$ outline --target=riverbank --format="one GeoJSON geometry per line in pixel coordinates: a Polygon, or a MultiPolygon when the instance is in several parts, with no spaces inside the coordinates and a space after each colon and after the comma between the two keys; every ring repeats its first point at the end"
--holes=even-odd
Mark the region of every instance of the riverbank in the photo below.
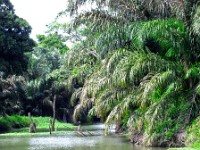
{"type": "MultiPolygon", "coordinates": [[[[2,133],[1,132],[0,137],[13,137],[11,136],[22,137],[41,136],[45,136],[49,135],[49,117],[32,117],[33,120],[36,124],[37,128],[37,132],[35,133],[29,133],[29,127],[17,128],[13,128],[8,132],[2,133]]],[[[52,134],[52,136],[57,136],[64,135],[72,133],[72,131],[77,127],[70,123],[66,123],[60,122],[57,120],[56,120],[55,124],[56,132],[55,130],[52,134]]],[[[13,118],[13,116],[8,117],[8,120],[10,120],[11,124],[14,124],[18,126],[21,124],[25,125],[26,123],[24,122],[28,122],[27,126],[28,124],[29,126],[30,120],[25,116],[16,116],[16,114],[13,118]],[[15,121],[15,122],[12,121],[16,120],[15,121]]],[[[93,124],[95,125],[90,125],[89,131],[102,130],[105,128],[104,124],[93,124]]],[[[186,147],[184,148],[170,148],[167,150],[194,150],[199,148],[193,148],[186,147]]],[[[88,125],[84,126],[81,126],[81,130],[82,129],[86,131],[88,130],[88,125]]],[[[195,129],[197,127],[196,124],[197,124],[195,121],[195,129]]],[[[191,129],[193,129],[194,127],[194,123],[192,127],[191,129]]],[[[2,117],[0,118],[1,119],[2,119],[2,117]]],[[[1,121],[3,120],[0,120],[1,121]]]]}
{"type": "Polygon", "coordinates": [[[34,135],[29,134],[25,136],[0,136],[0,149],[7,150],[13,149],[16,150],[26,150],[28,149],[47,150],[51,149],[58,150],[68,149],[73,150],[83,149],[98,150],[103,150],[107,149],[112,150],[124,150],[122,149],[129,150],[167,150],[167,148],[151,148],[139,146],[134,146],[133,144],[129,143],[126,137],[126,136],[116,134],[112,134],[105,136],[104,134],[104,130],[102,130],[103,126],[102,124],[96,124],[94,125],[89,125],[81,126],[84,130],[89,131],[93,134],[92,135],[87,133],[87,136],[82,136],[78,134],[75,132],[69,132],[67,131],[62,133],[59,131],[57,131],[51,135],[39,134],[40,133],[32,134],[34,135]]]}
{"type": "MultiPolygon", "coordinates": [[[[64,123],[58,122],[58,129],[57,127],[56,131],[52,132],[52,136],[67,135],[72,134],[76,134],[78,136],[85,137],[99,135],[103,135],[104,131],[104,124],[100,124],[84,125],[79,128],[81,128],[81,132],[80,132],[76,130],[77,126],[75,126],[72,124],[68,123],[64,123]],[[97,132],[98,130],[98,134],[97,132]],[[94,133],[95,131],[95,135],[94,133]]],[[[23,136],[21,137],[30,136],[45,136],[50,134],[48,128],[45,128],[43,124],[40,128],[37,128],[37,132],[35,133],[29,133],[29,128],[14,129],[10,132],[0,134],[0,137],[9,137],[16,136],[14,137],[23,136]]]]}
{"type": "MultiPolygon", "coordinates": [[[[28,117],[26,116],[22,116],[14,115],[6,118],[0,117],[0,126],[1,132],[0,136],[19,135],[25,135],[42,134],[49,134],[49,117],[32,117],[32,118],[36,125],[36,133],[29,133],[29,129],[30,121],[28,117]]],[[[75,127],[74,125],[70,123],[66,123],[60,122],[57,120],[55,122],[55,129],[56,131],[54,133],[73,130],[75,127]]]]}
{"type": "Polygon", "coordinates": [[[187,147],[183,148],[170,148],[167,150],[196,150],[198,149],[187,147]]]}

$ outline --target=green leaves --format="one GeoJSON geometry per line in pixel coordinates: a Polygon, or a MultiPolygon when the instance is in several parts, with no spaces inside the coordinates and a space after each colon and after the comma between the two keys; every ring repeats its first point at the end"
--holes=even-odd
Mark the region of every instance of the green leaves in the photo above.
{"type": "Polygon", "coordinates": [[[67,52],[69,49],[64,42],[65,42],[62,36],[63,35],[56,34],[58,33],[52,33],[54,34],[50,34],[46,36],[44,35],[37,35],[38,40],[40,44],[39,43],[39,47],[48,49],[48,50],[53,52],[54,51],[59,51],[59,52],[61,55],[67,52]]]}
{"type": "Polygon", "coordinates": [[[196,87],[196,91],[200,96],[200,84],[198,84],[198,86],[196,87]]]}
{"type": "MultiPolygon", "coordinates": [[[[124,114],[132,107],[146,108],[155,102],[151,97],[154,90],[158,88],[162,88],[162,93],[169,83],[173,83],[177,80],[174,69],[176,65],[172,63],[160,58],[154,54],[147,52],[141,51],[137,51],[131,52],[124,49],[120,49],[108,55],[106,59],[101,64],[98,70],[95,71],[89,78],[82,89],[81,100],[80,106],[85,110],[92,108],[90,105],[85,105],[85,103],[91,103],[95,106],[96,115],[100,117],[104,120],[108,116],[106,123],[113,122],[113,118],[116,121],[122,119],[124,114]],[[157,74],[153,74],[152,72],[158,72],[157,74]]],[[[171,94],[174,89],[169,87],[166,93],[171,94]]]]}
{"type": "Polygon", "coordinates": [[[169,48],[165,54],[165,56],[171,58],[175,57],[176,53],[175,49],[173,48],[169,48]]]}
{"type": "Polygon", "coordinates": [[[146,48],[146,47],[151,51],[159,54],[162,56],[166,56],[174,59],[174,58],[178,59],[185,49],[187,44],[186,36],[187,34],[185,31],[184,24],[174,19],[165,19],[167,20],[157,19],[159,20],[154,20],[146,22],[133,23],[133,24],[129,26],[132,35],[131,36],[135,47],[141,49],[146,48]]]}
{"type": "Polygon", "coordinates": [[[200,74],[200,67],[197,65],[195,65],[190,68],[188,70],[185,75],[185,79],[187,79],[193,77],[199,78],[200,74]]]}
{"type": "Polygon", "coordinates": [[[0,1],[0,53],[0,61],[4,61],[8,63],[6,68],[0,66],[0,70],[6,73],[7,74],[21,74],[26,71],[27,67],[27,58],[24,54],[33,50],[33,46],[35,46],[34,42],[29,36],[31,29],[30,25],[23,19],[16,16],[12,5],[9,0],[4,0],[0,1]]]}
{"type": "Polygon", "coordinates": [[[164,1],[158,0],[159,1],[153,0],[155,1],[150,0],[142,1],[141,0],[137,1],[123,0],[125,1],[117,0],[112,0],[104,1],[106,0],[101,1],[95,0],[70,0],[68,4],[68,8],[67,9],[70,15],[74,15],[78,13],[80,8],[85,5],[88,4],[94,4],[96,10],[104,11],[104,8],[108,8],[107,12],[112,14],[113,16],[115,15],[119,18],[124,19],[128,21],[132,20],[147,19],[151,19],[157,17],[163,17],[163,18],[177,15],[175,16],[184,17],[183,2],[176,0],[171,1],[169,0],[164,1]]]}
{"type": "MultiPolygon", "coordinates": [[[[67,84],[68,90],[72,93],[71,102],[74,107],[76,105],[73,116],[75,122],[83,121],[89,112],[91,116],[95,115],[100,118],[108,124],[123,122],[125,128],[129,128],[133,135],[141,134],[144,135],[144,143],[150,145],[162,145],[164,141],[169,141],[179,129],[179,124],[186,125],[192,119],[191,116],[196,118],[196,113],[183,116],[193,109],[193,102],[197,103],[198,97],[195,95],[199,93],[199,66],[196,62],[198,57],[198,48],[190,47],[199,38],[191,38],[192,33],[186,25],[190,15],[185,13],[189,10],[185,4],[190,4],[189,1],[185,3],[175,0],[157,1],[153,0],[139,1],[130,1],[112,0],[104,1],[70,0],[66,10],[66,14],[73,16],[73,20],[67,25],[55,25],[57,30],[61,27],[76,44],[66,53],[66,60],[56,74],[63,72],[66,76],[59,79],[67,84]],[[94,9],[80,12],[80,7],[86,5],[94,4],[94,9]],[[186,85],[190,83],[190,88],[186,85]],[[190,99],[192,99],[192,103],[190,105],[190,99]]],[[[197,37],[197,23],[193,22],[194,25],[193,30],[197,37]]],[[[198,23],[198,9],[194,15],[198,23]]],[[[55,44],[53,39],[49,44],[55,44]]],[[[197,5],[195,1],[193,6],[197,5]]]]}
{"type": "MultiPolygon", "coordinates": [[[[133,23],[126,29],[124,28],[118,32],[126,33],[126,37],[132,38],[132,47],[129,49],[119,49],[108,53],[98,66],[86,80],[80,96],[80,104],[75,110],[75,116],[81,116],[77,113],[82,113],[82,109],[85,115],[89,109],[91,113],[96,115],[109,124],[123,121],[125,128],[129,128],[132,134],[142,133],[145,134],[144,142],[151,145],[160,138],[166,138],[168,141],[178,129],[175,124],[184,123],[186,117],[182,117],[182,116],[190,106],[186,99],[182,98],[184,90],[185,81],[182,77],[183,71],[183,64],[180,58],[183,54],[187,55],[187,34],[183,23],[174,19],[162,20],[159,19],[146,22],[133,23]],[[164,134],[165,129],[169,129],[176,128],[176,130],[170,130],[164,134]],[[179,118],[177,120],[173,118],[179,118]]],[[[195,77],[196,81],[198,80],[198,65],[195,65],[195,69],[189,69],[187,75],[188,78],[195,77]]],[[[107,31],[101,35],[108,36],[104,39],[102,38],[96,40],[102,40],[101,43],[109,36],[107,31]]],[[[114,33],[110,35],[110,39],[118,37],[114,33]]],[[[198,93],[198,88],[196,90],[198,93]]]]}
{"type": "Polygon", "coordinates": [[[192,28],[194,33],[200,37],[200,6],[197,6],[196,11],[193,18],[192,28]]]}

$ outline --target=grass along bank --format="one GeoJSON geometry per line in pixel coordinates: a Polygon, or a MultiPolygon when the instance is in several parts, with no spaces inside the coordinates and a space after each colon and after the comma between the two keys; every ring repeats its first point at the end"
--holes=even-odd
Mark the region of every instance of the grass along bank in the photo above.
{"type": "MultiPolygon", "coordinates": [[[[13,116],[4,117],[0,117],[0,133],[3,133],[0,135],[13,135],[30,134],[29,131],[30,120],[27,116],[11,115],[13,116]]],[[[49,133],[49,117],[32,117],[34,122],[36,123],[37,133],[35,134],[42,134],[49,133]]],[[[56,129],[58,132],[65,131],[71,129],[72,129],[76,126],[72,126],[74,125],[70,123],[63,123],[56,120],[55,125],[56,129]]],[[[36,133],[31,133],[34,134],[36,133]]]]}
{"type": "Polygon", "coordinates": [[[196,150],[198,149],[187,147],[183,148],[170,148],[167,150],[196,150]]]}
{"type": "MultiPolygon", "coordinates": [[[[37,127],[37,129],[49,129],[49,119],[51,118],[47,117],[32,117],[34,122],[36,123],[37,127]]],[[[74,125],[70,123],[66,123],[60,122],[57,120],[55,122],[55,127],[59,129],[60,128],[64,128],[68,127],[69,128],[73,128],[74,126],[74,125]]]]}

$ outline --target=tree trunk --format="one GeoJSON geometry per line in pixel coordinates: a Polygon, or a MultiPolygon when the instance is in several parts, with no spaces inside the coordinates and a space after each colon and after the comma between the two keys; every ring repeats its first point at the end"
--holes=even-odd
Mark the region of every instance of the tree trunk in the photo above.
{"type": "Polygon", "coordinates": [[[190,27],[192,21],[191,17],[192,13],[192,8],[194,4],[193,5],[193,0],[188,0],[182,3],[184,3],[184,8],[185,20],[186,26],[189,31],[190,27]]]}
{"type": "Polygon", "coordinates": [[[119,120],[116,122],[115,133],[122,133],[123,132],[121,120],[119,120]]]}
{"type": "Polygon", "coordinates": [[[55,124],[56,110],[56,103],[57,95],[55,94],[53,98],[53,107],[52,105],[53,113],[53,118],[51,127],[52,131],[55,131],[55,124]]]}
{"type": "MultiPolygon", "coordinates": [[[[191,53],[193,53],[192,51],[199,48],[198,47],[196,41],[198,41],[198,40],[194,34],[191,30],[191,26],[192,22],[195,9],[198,4],[199,6],[199,0],[185,0],[187,1],[183,1],[184,7],[185,22],[186,28],[189,32],[189,36],[190,44],[189,42],[191,49],[191,53]]],[[[183,63],[185,71],[186,72],[188,71],[190,64],[189,66],[189,61],[187,60],[185,56],[184,55],[183,62],[183,63]]],[[[189,88],[192,89],[194,85],[194,82],[192,78],[189,78],[188,80],[189,88]]]]}
{"type": "Polygon", "coordinates": [[[31,118],[31,113],[29,111],[28,115],[31,122],[30,125],[29,132],[32,133],[36,133],[36,125],[33,121],[32,116],[31,118]]]}
{"type": "MultiPolygon", "coordinates": [[[[185,55],[183,53],[182,61],[183,60],[184,71],[185,73],[189,70],[190,66],[189,68],[189,64],[188,60],[187,60],[185,55]]],[[[190,90],[193,86],[193,82],[192,78],[188,78],[190,79],[187,79],[189,86],[190,90]]]]}

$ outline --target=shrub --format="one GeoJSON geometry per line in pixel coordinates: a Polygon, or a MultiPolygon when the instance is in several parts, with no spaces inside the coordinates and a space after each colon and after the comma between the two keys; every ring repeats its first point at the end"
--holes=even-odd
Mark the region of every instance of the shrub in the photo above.
{"type": "Polygon", "coordinates": [[[4,132],[9,131],[11,127],[9,122],[6,118],[0,117],[0,132],[4,132]]]}
{"type": "Polygon", "coordinates": [[[28,118],[28,117],[16,115],[11,115],[13,116],[4,117],[0,117],[0,132],[6,132],[8,131],[12,128],[21,128],[29,126],[30,122],[28,118]]]}
{"type": "Polygon", "coordinates": [[[23,116],[15,115],[10,116],[8,117],[8,121],[10,122],[12,128],[18,128],[27,127],[30,123],[29,119],[27,117],[23,116]]]}
{"type": "Polygon", "coordinates": [[[198,148],[199,150],[200,146],[200,132],[199,128],[200,124],[200,117],[197,117],[187,129],[186,144],[187,145],[191,146],[189,147],[198,148]]]}

